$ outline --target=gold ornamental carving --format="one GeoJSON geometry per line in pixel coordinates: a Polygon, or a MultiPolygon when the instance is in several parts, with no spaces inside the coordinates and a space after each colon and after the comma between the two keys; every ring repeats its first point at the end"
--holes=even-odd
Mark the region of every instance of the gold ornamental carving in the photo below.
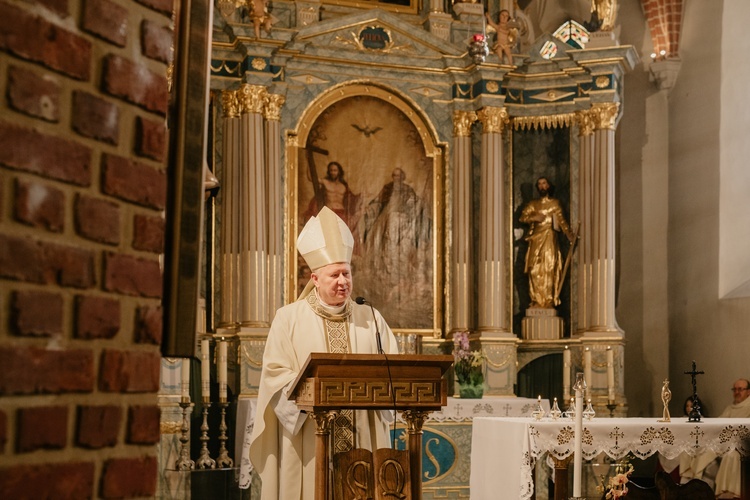
{"type": "Polygon", "coordinates": [[[279,121],[282,107],[285,102],[285,96],[278,94],[268,94],[265,105],[264,111],[264,115],[267,121],[279,121]]]}
{"type": "Polygon", "coordinates": [[[487,134],[492,133],[502,133],[503,129],[509,122],[509,117],[506,108],[502,107],[485,107],[478,111],[477,116],[483,127],[483,133],[487,134]]]}
{"type": "Polygon", "coordinates": [[[239,102],[237,96],[237,92],[233,90],[224,90],[221,94],[222,107],[224,116],[226,118],[239,118],[239,102]]]}
{"type": "Polygon", "coordinates": [[[574,113],[564,113],[566,114],[514,117],[512,120],[514,130],[531,130],[559,128],[570,126],[574,118],[574,113]]]}
{"type": "Polygon", "coordinates": [[[422,428],[425,421],[428,417],[431,412],[430,411],[414,410],[403,410],[402,415],[407,425],[407,430],[409,434],[422,433],[422,428]]]}
{"type": "Polygon", "coordinates": [[[267,89],[263,86],[247,84],[243,84],[238,91],[238,100],[241,113],[251,113],[262,114],[264,105],[267,95],[267,89]]]}
{"type": "Polygon", "coordinates": [[[477,113],[473,111],[464,111],[456,110],[453,114],[453,133],[454,137],[469,137],[471,133],[471,126],[477,119],[477,113]]]}
{"type": "Polygon", "coordinates": [[[594,126],[594,122],[592,113],[587,110],[585,111],[576,111],[576,122],[579,128],[579,136],[589,136],[593,134],[594,126]]]}
{"type": "Polygon", "coordinates": [[[331,424],[337,416],[339,412],[338,410],[327,410],[329,411],[317,412],[308,415],[315,420],[316,424],[316,435],[326,435],[329,433],[331,424]]]}
{"type": "Polygon", "coordinates": [[[619,108],[619,103],[597,103],[592,106],[591,111],[596,129],[609,129],[614,130],[619,108]]]}

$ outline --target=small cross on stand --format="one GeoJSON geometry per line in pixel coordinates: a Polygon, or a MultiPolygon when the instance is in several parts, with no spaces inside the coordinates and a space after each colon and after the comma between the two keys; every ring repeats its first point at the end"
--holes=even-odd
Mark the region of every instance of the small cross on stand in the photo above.
{"type": "Polygon", "coordinates": [[[688,422],[701,422],[701,416],[700,410],[701,410],[697,393],[696,382],[696,375],[704,374],[705,372],[696,370],[696,363],[693,359],[692,364],[692,370],[683,373],[691,375],[693,392],[692,397],[693,405],[692,403],[692,408],[688,416],[688,422]]]}

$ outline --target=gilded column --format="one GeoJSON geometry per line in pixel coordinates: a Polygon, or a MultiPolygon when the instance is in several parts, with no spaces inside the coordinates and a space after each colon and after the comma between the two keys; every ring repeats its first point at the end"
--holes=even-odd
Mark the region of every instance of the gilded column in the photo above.
{"type": "Polygon", "coordinates": [[[220,315],[218,328],[236,328],[239,324],[239,304],[240,300],[239,261],[240,250],[239,237],[240,233],[239,200],[240,145],[239,102],[236,90],[226,90],[221,93],[223,117],[222,169],[221,190],[219,194],[221,198],[221,207],[220,264],[219,309],[220,315]]]}
{"type": "Polygon", "coordinates": [[[504,182],[505,172],[502,133],[508,122],[508,114],[506,108],[486,107],[478,111],[478,118],[483,127],[481,154],[480,217],[479,246],[477,259],[478,273],[478,328],[484,336],[495,334],[504,334],[509,335],[507,322],[506,299],[507,280],[506,271],[506,202],[504,182]]]}
{"type": "Polygon", "coordinates": [[[584,332],[590,326],[591,290],[591,281],[593,264],[592,251],[593,217],[592,219],[593,187],[594,139],[593,140],[594,123],[593,112],[589,110],[576,112],[576,119],[579,129],[580,144],[579,171],[579,217],[581,225],[579,229],[577,280],[578,299],[577,301],[576,332],[584,332]]]}
{"type": "Polygon", "coordinates": [[[239,322],[242,327],[265,327],[270,323],[266,286],[267,280],[268,232],[267,187],[265,163],[266,159],[266,145],[264,140],[263,113],[264,105],[267,98],[267,89],[262,86],[243,84],[238,91],[238,96],[240,111],[240,127],[242,141],[240,151],[240,182],[238,206],[240,222],[239,242],[240,246],[240,284],[242,289],[239,307],[239,322]]]}
{"type": "Polygon", "coordinates": [[[268,317],[273,318],[275,311],[283,305],[283,242],[282,237],[285,218],[283,213],[282,202],[283,198],[281,164],[281,142],[280,121],[281,109],[285,101],[285,96],[277,94],[270,94],[267,98],[264,109],[266,133],[266,152],[268,208],[268,317]]]}
{"type": "Polygon", "coordinates": [[[594,127],[591,190],[591,294],[589,322],[585,331],[597,335],[604,333],[622,335],[622,331],[617,324],[615,316],[615,171],[614,139],[615,125],[619,107],[618,103],[593,104],[591,111],[594,127]]]}
{"type": "Polygon", "coordinates": [[[477,114],[472,111],[453,111],[454,171],[452,221],[452,264],[453,274],[452,313],[452,331],[471,330],[471,299],[473,293],[471,283],[472,228],[471,173],[471,158],[472,154],[471,137],[471,124],[477,120],[477,114]]]}

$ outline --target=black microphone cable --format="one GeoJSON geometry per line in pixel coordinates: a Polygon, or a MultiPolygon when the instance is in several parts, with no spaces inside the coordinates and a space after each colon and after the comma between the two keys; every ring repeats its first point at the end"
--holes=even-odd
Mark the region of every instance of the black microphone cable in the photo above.
{"type": "Polygon", "coordinates": [[[392,449],[396,450],[396,432],[397,412],[395,390],[392,379],[389,361],[387,356],[382,347],[382,343],[377,320],[372,303],[368,301],[362,296],[355,298],[355,302],[360,305],[368,305],[370,306],[374,324],[375,324],[377,345],[378,352],[383,355],[385,359],[393,405],[394,414],[393,415],[392,449]]]}

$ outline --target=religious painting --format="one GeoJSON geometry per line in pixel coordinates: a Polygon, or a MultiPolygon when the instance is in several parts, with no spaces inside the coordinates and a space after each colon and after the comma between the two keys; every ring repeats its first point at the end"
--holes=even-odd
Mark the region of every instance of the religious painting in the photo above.
{"type": "MultiPolygon", "coordinates": [[[[440,330],[440,311],[443,306],[435,291],[441,260],[436,240],[440,224],[435,193],[437,175],[442,155],[427,132],[427,126],[408,105],[383,89],[357,85],[346,88],[349,95],[330,103],[303,127],[297,154],[296,191],[296,237],[308,219],[325,206],[331,208],[350,228],[355,240],[352,259],[353,281],[353,297],[362,296],[379,309],[393,330],[422,332],[431,335],[440,330]]],[[[311,271],[297,254],[297,294],[305,287],[311,271]]]]}
{"type": "MultiPolygon", "coordinates": [[[[522,320],[533,301],[534,292],[531,288],[526,266],[529,249],[529,223],[522,222],[524,209],[531,203],[542,195],[536,182],[543,176],[549,183],[549,196],[558,199],[562,208],[562,215],[570,227],[575,226],[571,221],[571,170],[570,165],[571,151],[570,128],[566,126],[557,128],[534,128],[514,130],[512,134],[512,153],[513,261],[513,330],[520,335],[522,328],[522,320]]],[[[559,294],[560,304],[556,307],[559,316],[564,319],[567,331],[570,325],[570,286],[561,286],[559,294]]],[[[562,231],[554,231],[552,236],[557,238],[562,259],[566,259],[570,245],[562,231]]],[[[569,285],[573,266],[569,266],[562,277],[561,285],[569,285]]]]}

